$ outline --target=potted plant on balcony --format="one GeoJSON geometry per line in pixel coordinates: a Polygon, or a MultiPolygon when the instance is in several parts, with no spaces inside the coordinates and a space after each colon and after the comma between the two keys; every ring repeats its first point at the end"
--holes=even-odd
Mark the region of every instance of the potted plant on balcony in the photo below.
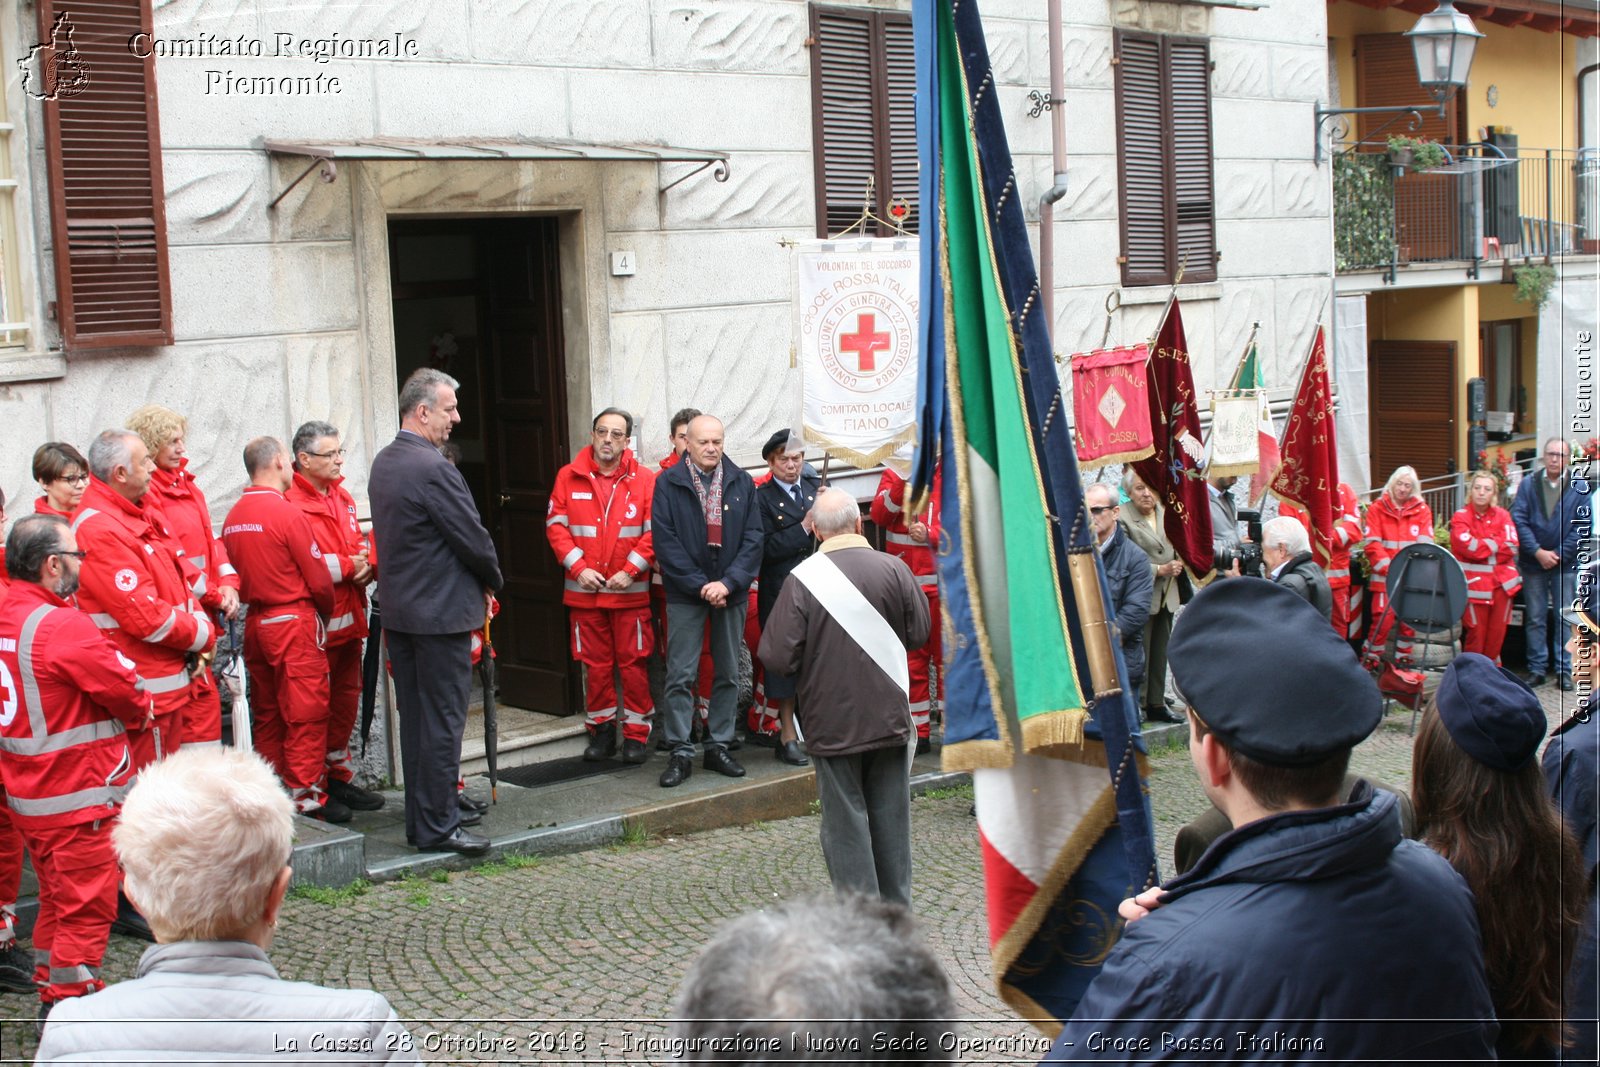
{"type": "Polygon", "coordinates": [[[1420,172],[1444,165],[1449,158],[1442,146],[1436,142],[1399,135],[1389,137],[1387,144],[1390,163],[1401,173],[1408,167],[1420,172]]]}

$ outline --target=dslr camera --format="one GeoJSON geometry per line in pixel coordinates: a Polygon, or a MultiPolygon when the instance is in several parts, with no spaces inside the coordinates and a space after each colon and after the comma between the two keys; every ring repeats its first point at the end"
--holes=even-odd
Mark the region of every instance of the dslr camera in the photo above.
{"type": "Polygon", "coordinates": [[[1246,510],[1238,512],[1238,517],[1245,522],[1248,538],[1235,549],[1222,544],[1215,549],[1214,565],[1219,572],[1229,572],[1237,559],[1241,575],[1263,578],[1265,574],[1261,543],[1263,538],[1261,514],[1258,510],[1246,510]]]}

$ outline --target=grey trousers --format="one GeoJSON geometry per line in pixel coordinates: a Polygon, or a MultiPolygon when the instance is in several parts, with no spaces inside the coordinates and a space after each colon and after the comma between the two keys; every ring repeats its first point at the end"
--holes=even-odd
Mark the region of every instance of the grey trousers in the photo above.
{"type": "Polygon", "coordinates": [[[715,668],[708,718],[709,739],[706,747],[726,747],[733,740],[738,692],[739,648],[747,612],[747,596],[730,597],[728,607],[714,608],[705,602],[683,603],[669,600],[666,604],[666,668],[664,724],[672,755],[694,756],[694,747],[690,740],[701,649],[709,617],[711,654],[715,668]]]}
{"type": "Polygon", "coordinates": [[[835,891],[859,891],[910,906],[911,857],[909,775],[915,740],[905,745],[842,756],[813,756],[821,810],[821,845],[835,891]]]}

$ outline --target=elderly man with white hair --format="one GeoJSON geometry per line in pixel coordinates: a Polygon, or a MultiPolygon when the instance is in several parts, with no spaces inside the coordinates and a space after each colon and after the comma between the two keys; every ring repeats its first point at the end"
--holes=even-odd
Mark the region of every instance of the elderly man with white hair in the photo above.
{"type": "Polygon", "coordinates": [[[1262,557],[1269,579],[1290,589],[1313,606],[1327,619],[1331,619],[1333,601],[1331,588],[1323,570],[1315,561],[1305,527],[1294,517],[1280,516],[1263,523],[1262,557]]]}
{"type": "Polygon", "coordinates": [[[126,891],[147,918],[158,943],[145,951],[134,979],[56,1005],[45,1027],[35,1063],[309,1062],[313,1063],[418,1063],[413,1039],[383,996],[372,991],[335,989],[280,979],[267,956],[292,874],[293,805],[272,771],[257,755],[234,748],[188,748],[144,770],[126,799],[112,837],[124,874],[126,891]]]}
{"type": "Polygon", "coordinates": [[[798,717],[816,772],[821,811],[821,844],[835,890],[858,891],[909,905],[911,866],[909,773],[917,739],[910,712],[907,652],[927,641],[930,623],[927,601],[909,567],[898,558],[876,551],[861,535],[860,507],[851,495],[837,488],[819,492],[810,517],[821,548],[792,571],[768,618],[758,653],[769,671],[797,675],[798,717]]]}

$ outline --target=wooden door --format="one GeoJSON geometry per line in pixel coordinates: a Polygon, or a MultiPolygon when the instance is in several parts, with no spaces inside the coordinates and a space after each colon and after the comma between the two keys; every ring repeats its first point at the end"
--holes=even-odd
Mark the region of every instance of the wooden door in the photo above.
{"type": "Polygon", "coordinates": [[[1456,421],[1455,369],[1456,347],[1454,342],[1374,340],[1369,345],[1370,431],[1374,483],[1381,485],[1398,465],[1413,466],[1422,480],[1450,473],[1455,455],[1456,421]]]}
{"type": "Polygon", "coordinates": [[[555,474],[570,458],[566,435],[565,375],[561,326],[556,223],[554,219],[523,219],[477,224],[485,302],[485,455],[488,471],[488,516],[500,555],[505,584],[500,596],[502,612],[494,631],[503,703],[545,713],[570,714],[584,707],[578,691],[579,675],[571,661],[566,610],[562,603],[563,574],[545,539],[545,519],[555,474]]]}

